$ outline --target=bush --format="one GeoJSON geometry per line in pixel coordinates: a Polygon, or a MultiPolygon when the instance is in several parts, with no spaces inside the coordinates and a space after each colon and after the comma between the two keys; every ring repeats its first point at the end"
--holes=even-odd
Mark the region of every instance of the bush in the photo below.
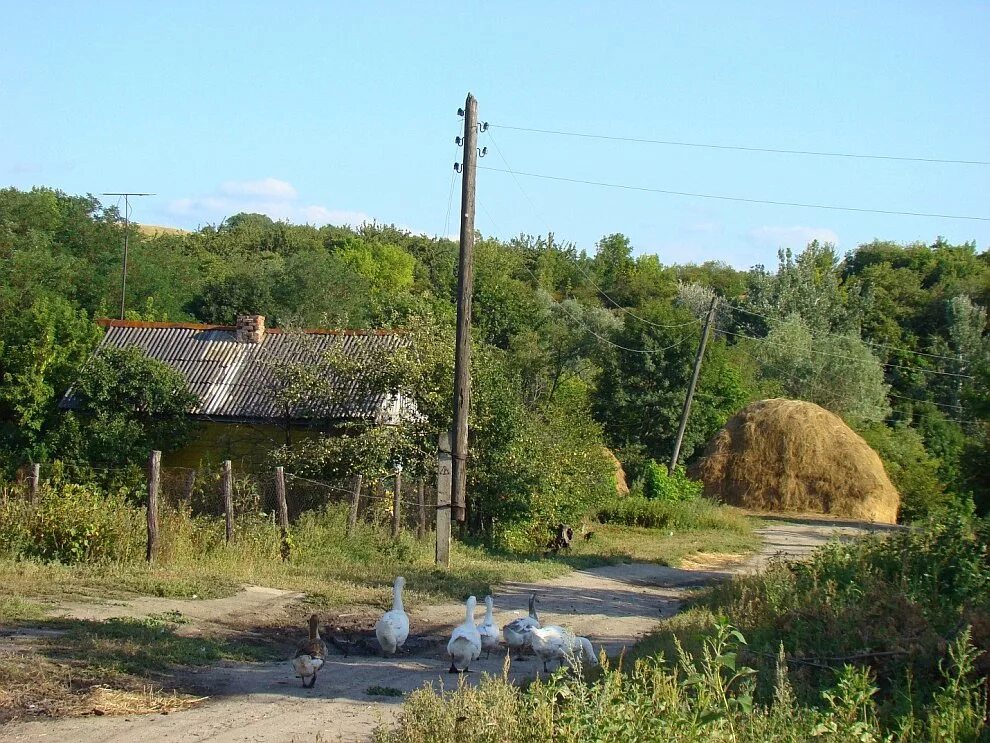
{"type": "Polygon", "coordinates": [[[144,552],[144,513],[131,505],[119,494],[106,495],[91,487],[58,483],[41,488],[38,502],[33,504],[22,500],[6,499],[0,503],[0,550],[17,557],[32,557],[48,562],[75,563],[133,559],[144,552]]]}
{"type": "MultiPolygon", "coordinates": [[[[711,616],[725,615],[748,636],[755,666],[763,671],[762,693],[768,694],[774,659],[781,647],[794,660],[797,699],[810,704],[829,685],[844,662],[854,662],[879,678],[887,715],[904,710],[904,705],[927,706],[938,691],[947,644],[960,637],[962,628],[972,625],[971,644],[979,651],[990,650],[990,561],[987,526],[959,515],[887,536],[829,545],[804,562],[771,564],[766,570],[713,588],[689,614],[681,616],[684,630],[676,632],[690,648],[699,628],[691,622],[709,625],[711,616]]],[[[979,675],[990,673],[990,662],[978,652],[974,667],[979,675]]],[[[669,638],[661,642],[662,648],[670,649],[669,638]]]]}
{"type": "Polygon", "coordinates": [[[668,474],[667,468],[650,458],[645,465],[642,477],[642,492],[645,497],[652,500],[669,501],[679,501],[695,499],[702,494],[703,486],[700,481],[693,480],[688,477],[683,467],[677,466],[672,474],[668,474]]]}
{"type": "Polygon", "coordinates": [[[950,508],[961,499],[956,495],[947,491],[939,479],[939,460],[929,455],[918,432],[906,426],[888,427],[880,423],[858,431],[870,446],[878,453],[891,480],[901,495],[899,521],[906,522],[919,521],[950,508]]]}
{"type": "MultiPolygon", "coordinates": [[[[605,662],[602,675],[590,684],[580,677],[558,672],[521,690],[504,678],[485,677],[478,686],[463,684],[453,692],[438,692],[430,686],[411,693],[395,728],[376,730],[377,743],[422,743],[451,740],[468,743],[495,741],[525,741],[532,743],[658,741],[758,743],[812,740],[877,742],[890,739],[876,682],[868,670],[848,665],[841,669],[811,705],[796,701],[786,663],[780,662],[773,669],[773,690],[766,704],[754,700],[753,668],[745,665],[746,638],[725,622],[718,624],[696,654],[678,647],[670,665],[661,657],[638,660],[630,670],[612,669],[605,662]]],[[[927,710],[910,710],[892,722],[900,740],[979,741],[986,733],[986,692],[968,678],[973,669],[973,652],[965,633],[948,648],[951,661],[941,673],[938,698],[927,710]]]]}

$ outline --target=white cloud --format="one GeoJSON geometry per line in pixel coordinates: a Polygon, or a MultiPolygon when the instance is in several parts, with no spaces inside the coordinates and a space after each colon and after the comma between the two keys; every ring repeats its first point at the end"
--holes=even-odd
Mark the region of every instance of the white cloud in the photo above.
{"type": "Polygon", "coordinates": [[[839,245],[839,236],[831,229],[819,227],[795,226],[762,226],[751,230],[748,234],[749,238],[760,246],[776,248],[791,248],[796,251],[800,251],[810,242],[814,240],[839,245]]]}
{"type": "Polygon", "coordinates": [[[316,204],[301,204],[298,191],[290,182],[271,177],[256,180],[238,181],[224,181],[213,193],[200,196],[172,200],[168,206],[168,212],[177,217],[193,218],[207,222],[218,222],[237,213],[260,213],[276,220],[284,220],[295,223],[351,225],[357,226],[374,220],[365,212],[336,209],[316,204]]]}
{"type": "Polygon", "coordinates": [[[227,181],[220,185],[220,193],[230,196],[243,197],[254,197],[270,199],[291,201],[297,198],[298,192],[291,184],[286,181],[271,177],[252,181],[227,181]]]}

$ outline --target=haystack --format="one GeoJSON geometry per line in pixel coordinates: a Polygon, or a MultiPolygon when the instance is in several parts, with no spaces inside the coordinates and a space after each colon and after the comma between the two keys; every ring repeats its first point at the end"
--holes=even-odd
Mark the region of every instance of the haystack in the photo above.
{"type": "Polygon", "coordinates": [[[612,451],[608,447],[603,447],[603,451],[607,459],[612,463],[614,470],[614,476],[617,496],[622,497],[629,495],[629,489],[624,469],[620,461],[612,451]]]}
{"type": "Polygon", "coordinates": [[[895,523],[900,496],[890,481],[876,452],[836,415],[813,403],[783,399],[770,399],[753,403],[734,416],[709,443],[702,458],[692,469],[692,476],[703,480],[705,496],[728,504],[759,511],[817,513],[875,522],[895,523]]]}

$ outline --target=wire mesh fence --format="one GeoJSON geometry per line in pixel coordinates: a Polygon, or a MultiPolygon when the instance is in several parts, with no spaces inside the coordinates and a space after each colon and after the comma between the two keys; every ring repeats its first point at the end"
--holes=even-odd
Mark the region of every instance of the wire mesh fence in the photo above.
{"type": "MultiPolygon", "coordinates": [[[[331,507],[347,507],[351,524],[363,522],[391,526],[398,507],[398,528],[425,538],[432,529],[437,502],[435,483],[422,478],[411,478],[405,473],[390,473],[380,477],[361,476],[338,479],[315,479],[285,471],[283,475],[286,512],[290,525],[305,513],[331,507]],[[396,499],[396,483],[400,491],[396,499]]],[[[148,489],[148,471],[140,466],[112,468],[57,462],[23,466],[14,481],[4,485],[4,497],[36,498],[40,489],[60,482],[89,483],[105,488],[127,490],[134,500],[143,503],[148,489]]],[[[226,518],[227,510],[224,464],[219,463],[193,468],[166,465],[160,468],[157,506],[159,510],[188,510],[192,515],[226,518]]],[[[242,468],[230,468],[229,487],[231,516],[234,522],[266,516],[277,522],[279,518],[277,470],[246,466],[242,468]]]]}

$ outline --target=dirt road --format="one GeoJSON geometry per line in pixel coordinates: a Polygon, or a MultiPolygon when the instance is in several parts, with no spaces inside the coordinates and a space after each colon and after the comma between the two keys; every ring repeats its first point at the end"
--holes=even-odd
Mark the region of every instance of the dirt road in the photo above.
{"type": "MultiPolygon", "coordinates": [[[[173,714],[124,717],[91,717],[18,723],[0,731],[0,741],[71,741],[81,743],[209,741],[213,743],[368,740],[376,725],[393,719],[400,709],[401,697],[372,697],[366,692],[374,686],[410,691],[428,682],[449,687],[457,685],[457,677],[446,674],[445,633],[463,620],[463,605],[428,606],[411,614],[410,652],[389,660],[369,655],[333,656],[313,689],[302,689],[286,663],[227,665],[201,670],[194,675],[196,686],[207,690],[211,700],[199,707],[173,714]]],[[[861,525],[808,521],[772,521],[759,532],[765,543],[760,553],[745,560],[707,562],[703,556],[685,570],[651,564],[633,563],[583,570],[536,584],[509,584],[496,593],[496,619],[501,625],[524,612],[530,591],[540,595],[539,613],[544,623],[562,623],[613,655],[656,627],[660,619],[677,611],[686,589],[757,568],[776,554],[800,557],[832,538],[853,538],[867,529],[861,525]]],[[[295,595],[264,589],[252,589],[225,600],[182,602],[149,598],[105,608],[86,605],[69,607],[72,613],[96,619],[125,614],[138,617],[175,609],[209,623],[224,615],[298,599],[295,595]]],[[[520,678],[533,676],[542,666],[535,660],[512,662],[511,675],[520,678]]],[[[473,663],[471,671],[501,673],[504,655],[473,663]]]]}

